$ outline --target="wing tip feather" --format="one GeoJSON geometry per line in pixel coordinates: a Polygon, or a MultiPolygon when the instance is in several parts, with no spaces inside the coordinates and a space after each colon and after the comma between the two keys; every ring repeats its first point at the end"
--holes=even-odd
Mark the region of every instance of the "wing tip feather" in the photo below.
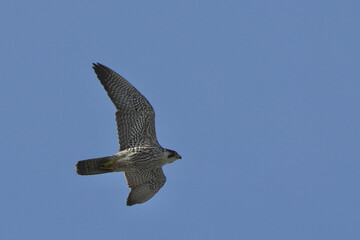
{"type": "Polygon", "coordinates": [[[126,205],[128,206],[132,206],[136,204],[137,203],[133,201],[130,197],[130,195],[127,199],[126,205]]]}

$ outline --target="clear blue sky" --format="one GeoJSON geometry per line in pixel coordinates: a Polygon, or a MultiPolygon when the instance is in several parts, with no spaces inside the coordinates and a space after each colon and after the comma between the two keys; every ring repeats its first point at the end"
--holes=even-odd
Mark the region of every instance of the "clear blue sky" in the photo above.
{"type": "Polygon", "coordinates": [[[0,239],[244,239],[249,240],[360,239],[360,1],[356,0],[202,1],[23,1],[3,1],[0,5],[1,42],[0,47],[0,100],[1,104],[0,167],[0,239]],[[118,148],[114,115],[115,109],[91,68],[91,62],[100,62],[121,74],[143,93],[155,108],[157,135],[162,146],[178,151],[184,158],[165,167],[167,182],[157,195],[145,204],[127,207],[125,202],[129,191],[123,173],[92,176],[78,176],[75,171],[76,161],[115,154],[118,148]]]}

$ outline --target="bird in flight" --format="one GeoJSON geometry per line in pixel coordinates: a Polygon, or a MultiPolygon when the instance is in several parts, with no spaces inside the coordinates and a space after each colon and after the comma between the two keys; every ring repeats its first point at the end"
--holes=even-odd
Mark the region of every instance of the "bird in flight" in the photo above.
{"type": "Polygon", "coordinates": [[[109,68],[99,63],[93,64],[93,68],[97,76],[116,108],[116,119],[118,135],[118,139],[120,147],[119,152],[110,156],[79,161],[76,165],[78,175],[90,175],[114,172],[124,172],[128,185],[131,190],[127,199],[127,205],[130,206],[146,202],[156,194],[165,183],[166,179],[162,169],[164,165],[173,162],[181,157],[177,152],[161,147],[157,140],[155,129],[155,113],[152,106],[144,96],[124,78],[109,68]]]}

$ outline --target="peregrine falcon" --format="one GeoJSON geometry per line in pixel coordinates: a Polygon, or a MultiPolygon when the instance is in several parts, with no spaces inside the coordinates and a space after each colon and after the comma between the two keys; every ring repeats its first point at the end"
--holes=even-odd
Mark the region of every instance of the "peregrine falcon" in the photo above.
{"type": "Polygon", "coordinates": [[[93,68],[97,76],[117,110],[116,113],[116,119],[118,135],[118,139],[120,147],[119,152],[110,156],[79,161],[76,165],[78,175],[90,175],[107,173],[112,172],[124,172],[129,187],[131,191],[127,199],[127,205],[130,206],[137,204],[144,203],[155,195],[165,183],[166,179],[162,169],[164,165],[173,162],[181,157],[177,152],[167,149],[161,147],[157,140],[155,129],[155,113],[152,106],[143,95],[124,78],[109,68],[101,64],[93,64],[93,68]]]}

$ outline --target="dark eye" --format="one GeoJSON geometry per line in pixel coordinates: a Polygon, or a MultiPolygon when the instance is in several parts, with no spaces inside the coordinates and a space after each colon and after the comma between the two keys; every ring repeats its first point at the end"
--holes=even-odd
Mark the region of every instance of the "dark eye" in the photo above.
{"type": "Polygon", "coordinates": [[[168,158],[171,158],[175,156],[175,152],[174,151],[170,151],[172,152],[168,155],[168,158]]]}

